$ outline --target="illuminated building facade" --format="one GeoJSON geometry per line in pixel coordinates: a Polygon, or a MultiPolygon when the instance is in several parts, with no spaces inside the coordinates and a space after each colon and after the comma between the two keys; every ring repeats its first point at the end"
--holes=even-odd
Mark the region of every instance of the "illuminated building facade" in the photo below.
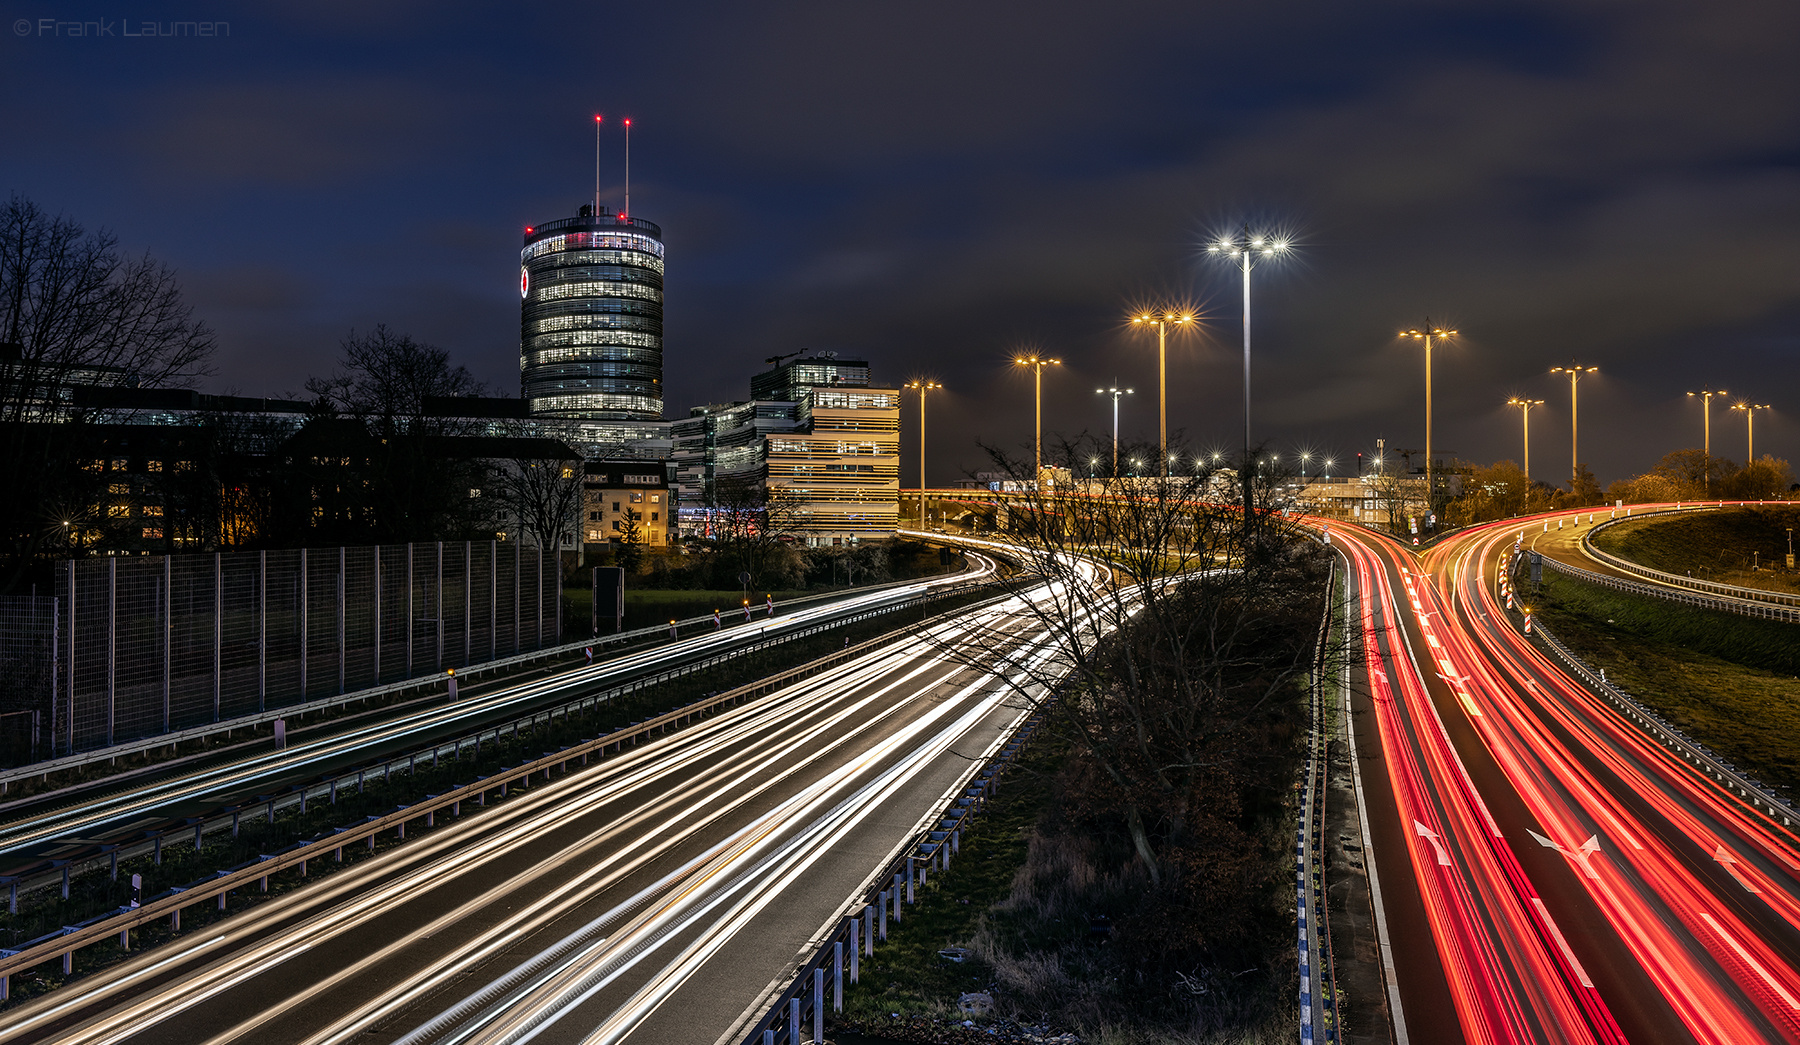
{"type": "Polygon", "coordinates": [[[662,359],[664,248],[660,227],[652,223],[584,205],[577,216],[526,229],[520,268],[522,396],[531,417],[597,423],[618,422],[618,438],[597,438],[595,442],[625,442],[641,437],[630,422],[657,422],[663,411],[662,359]]]}
{"type": "Polygon", "coordinates": [[[731,488],[780,491],[780,510],[770,510],[784,531],[809,544],[833,544],[892,537],[898,522],[899,389],[870,388],[868,363],[823,353],[781,364],[751,378],[751,401],[694,408],[689,418],[673,423],[673,451],[682,533],[703,538],[718,530],[712,513],[727,509],[731,488]]]}

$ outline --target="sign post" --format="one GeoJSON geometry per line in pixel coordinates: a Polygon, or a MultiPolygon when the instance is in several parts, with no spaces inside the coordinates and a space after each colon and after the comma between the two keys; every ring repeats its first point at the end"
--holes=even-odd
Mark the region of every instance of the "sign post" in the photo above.
{"type": "Polygon", "coordinates": [[[625,570],[621,567],[598,567],[594,569],[593,592],[593,634],[597,636],[602,605],[606,606],[606,615],[613,618],[615,633],[621,632],[623,628],[625,581],[625,570]]]}

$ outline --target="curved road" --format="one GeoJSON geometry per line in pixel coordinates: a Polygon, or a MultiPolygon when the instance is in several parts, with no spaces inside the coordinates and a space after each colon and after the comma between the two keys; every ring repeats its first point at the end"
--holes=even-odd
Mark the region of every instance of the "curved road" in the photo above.
{"type": "Polygon", "coordinates": [[[834,922],[1024,714],[1008,683],[946,651],[973,640],[1011,662],[1053,655],[1051,641],[1018,598],[938,626],[921,641],[881,650],[481,809],[339,872],[9,1011],[0,1042],[330,1043],[715,1042],[742,1030],[771,986],[784,985],[821,928],[834,922]]]}
{"type": "Polygon", "coordinates": [[[1426,1040],[1523,1041],[1755,1042],[1800,1041],[1800,841],[1711,784],[1545,660],[1514,628],[1497,593],[1499,563],[1545,522],[1543,517],[1465,530],[1419,557],[1396,541],[1358,531],[1331,531],[1353,565],[1370,692],[1356,726],[1384,764],[1364,768],[1365,782],[1383,783],[1392,805],[1371,799],[1376,858],[1388,897],[1403,1009],[1410,1030],[1426,1040]],[[1428,960],[1416,952],[1427,934],[1436,953],[1428,960]]]}

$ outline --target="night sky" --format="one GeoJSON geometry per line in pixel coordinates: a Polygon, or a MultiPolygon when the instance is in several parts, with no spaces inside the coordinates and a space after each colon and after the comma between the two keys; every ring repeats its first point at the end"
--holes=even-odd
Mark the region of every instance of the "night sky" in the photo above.
{"type": "MultiPolygon", "coordinates": [[[[881,383],[928,376],[949,386],[930,406],[932,483],[979,466],[976,439],[1021,448],[1030,440],[1030,379],[1007,363],[1020,348],[1061,357],[1068,366],[1045,375],[1046,431],[1105,433],[1111,421],[1100,384],[1127,382],[1125,434],[1155,438],[1155,343],[1124,322],[1132,307],[1184,301],[1203,311],[1204,329],[1171,347],[1171,423],[1202,448],[1235,448],[1241,429],[1238,283],[1203,251],[1210,236],[1245,224],[1292,236],[1294,257],[1255,273],[1255,428],[1274,448],[1350,459],[1373,444],[1424,445],[1422,352],[1393,335],[1430,317],[1465,334],[1435,355],[1436,447],[1480,463],[1521,455],[1515,393],[1549,401],[1532,415],[1534,474],[1567,476],[1568,384],[1545,371],[1573,359],[1603,368],[1581,385],[1582,453],[1603,483],[1649,469],[1667,450],[1700,445],[1700,406],[1682,394],[1711,383],[1775,406],[1757,418],[1757,450],[1794,458],[1800,413],[1800,8],[1789,2],[1300,3],[805,3],[145,5],[12,3],[0,35],[0,191],[18,192],[171,264],[221,344],[209,391],[282,396],[329,369],[343,334],[381,322],[442,345],[500,394],[517,395],[518,253],[523,226],[571,215],[593,192],[592,113],[633,118],[632,214],[662,224],[668,245],[666,375],[668,417],[700,403],[741,398],[765,356],[807,349],[869,358],[881,383]],[[229,39],[123,38],[118,21],[229,20],[229,39]],[[72,38],[38,30],[38,18],[112,20],[114,37],[72,38]]],[[[1715,410],[1714,452],[1743,459],[1743,416],[1715,410]]],[[[623,204],[623,140],[607,133],[604,201],[623,204]]],[[[912,399],[907,399],[905,484],[916,482],[912,399]]]]}

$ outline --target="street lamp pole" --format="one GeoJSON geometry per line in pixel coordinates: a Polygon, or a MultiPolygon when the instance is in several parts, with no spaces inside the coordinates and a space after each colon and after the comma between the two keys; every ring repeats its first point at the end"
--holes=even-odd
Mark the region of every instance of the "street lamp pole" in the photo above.
{"type": "Polygon", "coordinates": [[[1544,404],[1544,400],[1531,400],[1514,396],[1508,400],[1507,405],[1520,407],[1522,411],[1523,434],[1524,440],[1524,473],[1526,484],[1526,493],[1528,500],[1530,489],[1529,458],[1529,412],[1535,406],[1540,406],[1544,404]]]}
{"type": "Polygon", "coordinates": [[[1428,506],[1431,511],[1435,511],[1436,504],[1432,447],[1432,423],[1433,419],[1431,351],[1434,339],[1442,340],[1456,336],[1457,330],[1433,327],[1427,316],[1424,327],[1402,331],[1399,336],[1422,341],[1425,349],[1426,397],[1426,471],[1428,506]]]}
{"type": "Polygon", "coordinates": [[[1014,364],[1031,368],[1034,373],[1035,424],[1034,429],[1034,484],[1041,482],[1042,465],[1041,460],[1041,375],[1046,366],[1060,365],[1062,360],[1054,358],[1046,358],[1034,355],[1016,358],[1014,364]]]}
{"type": "Polygon", "coordinates": [[[1112,474],[1114,478],[1118,478],[1119,428],[1119,400],[1122,395],[1133,394],[1134,390],[1130,388],[1122,389],[1116,386],[1116,377],[1114,386],[1109,388],[1096,389],[1096,394],[1110,394],[1112,401],[1112,413],[1113,417],[1112,436],[1112,474]]]}
{"type": "Polygon", "coordinates": [[[919,525],[922,530],[926,524],[925,433],[925,409],[928,392],[935,390],[940,390],[944,387],[939,383],[922,379],[906,383],[904,388],[918,392],[919,403],[919,461],[920,477],[919,500],[919,525]]]}
{"type": "Polygon", "coordinates": [[[1727,394],[1725,390],[1712,390],[1708,388],[1699,393],[1688,392],[1686,396],[1703,398],[1703,487],[1709,491],[1710,485],[1710,402],[1712,398],[1721,397],[1727,394]]]}
{"type": "Polygon", "coordinates": [[[1146,313],[1132,318],[1135,325],[1153,325],[1157,328],[1159,345],[1159,445],[1162,474],[1167,475],[1168,448],[1167,439],[1166,368],[1166,335],[1169,324],[1184,325],[1195,321],[1191,313],[1164,312],[1160,314],[1146,313]]]}
{"type": "Polygon", "coordinates": [[[1249,468],[1249,457],[1251,442],[1251,283],[1250,274],[1257,258],[1268,258],[1286,253],[1291,248],[1287,241],[1275,237],[1251,234],[1246,225],[1235,235],[1223,236],[1209,248],[1209,253],[1228,258],[1242,271],[1243,309],[1242,325],[1243,333],[1243,356],[1244,444],[1245,466],[1249,468]]]}
{"type": "Polygon", "coordinates": [[[1747,402],[1741,402],[1734,405],[1731,409],[1744,411],[1747,423],[1747,454],[1746,467],[1754,461],[1754,417],[1756,411],[1770,409],[1770,404],[1751,404],[1747,402]]]}
{"type": "Polygon", "coordinates": [[[1578,436],[1578,396],[1577,387],[1580,377],[1584,374],[1597,372],[1598,366],[1585,367],[1572,362],[1568,367],[1555,367],[1550,370],[1551,374],[1563,373],[1568,375],[1571,399],[1571,494],[1573,494],[1579,479],[1578,436]]]}

